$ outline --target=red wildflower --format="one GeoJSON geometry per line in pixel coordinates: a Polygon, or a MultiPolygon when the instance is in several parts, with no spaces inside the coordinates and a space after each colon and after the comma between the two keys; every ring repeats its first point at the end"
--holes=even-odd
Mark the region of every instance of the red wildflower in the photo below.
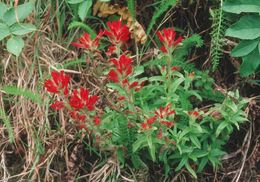
{"type": "Polygon", "coordinates": [[[175,41],[176,36],[176,32],[175,32],[174,28],[165,28],[161,31],[159,31],[158,30],[157,35],[159,39],[163,45],[160,49],[161,49],[161,51],[165,53],[167,52],[167,48],[170,48],[175,46],[181,42],[182,40],[182,36],[178,37],[175,41]]]}
{"type": "Polygon", "coordinates": [[[68,84],[70,80],[70,77],[64,74],[64,71],[58,72],[54,71],[50,74],[52,75],[52,79],[49,79],[44,82],[44,86],[47,90],[48,92],[55,93],[60,93],[62,90],[64,95],[68,95],[68,84]]]}
{"type": "Polygon", "coordinates": [[[179,69],[179,67],[177,66],[172,66],[171,70],[174,71],[180,70],[179,69]]]}
{"type": "Polygon", "coordinates": [[[109,79],[115,82],[116,83],[120,82],[119,81],[119,79],[116,71],[112,69],[112,70],[109,71],[108,75],[109,79]]]}
{"type": "Polygon", "coordinates": [[[116,50],[116,46],[109,46],[107,51],[106,54],[107,56],[111,56],[115,51],[116,50]]]}
{"type": "Polygon", "coordinates": [[[95,116],[93,120],[93,121],[96,126],[100,125],[100,121],[101,122],[99,117],[97,116],[95,116]]]}
{"type": "Polygon", "coordinates": [[[129,28],[125,25],[123,25],[121,20],[116,21],[108,22],[107,25],[109,29],[104,31],[104,34],[109,37],[110,40],[113,45],[121,44],[128,40],[129,38],[129,33],[130,35],[129,28]]]}
{"type": "Polygon", "coordinates": [[[59,110],[63,108],[64,108],[64,103],[61,101],[57,101],[50,106],[52,109],[59,110]]]}
{"type": "Polygon", "coordinates": [[[169,128],[171,128],[172,127],[174,123],[169,121],[161,121],[161,123],[169,128]]]}
{"type": "Polygon", "coordinates": [[[167,106],[166,104],[166,107],[162,108],[164,107],[159,107],[161,108],[157,110],[156,109],[155,114],[161,118],[161,119],[165,117],[169,116],[176,113],[175,110],[170,110],[171,104],[170,102],[167,106]]]}
{"type": "Polygon", "coordinates": [[[144,122],[142,123],[141,124],[141,128],[145,130],[150,128],[153,127],[147,124],[149,123],[144,122]]]}
{"type": "MultiPolygon", "coordinates": [[[[131,62],[132,64],[132,59],[127,57],[128,56],[124,55],[125,54],[121,55],[119,59],[114,59],[116,58],[111,59],[111,62],[115,65],[116,69],[116,70],[113,69],[108,73],[109,79],[117,83],[118,81],[119,83],[119,74],[121,75],[120,78],[124,79],[124,81],[126,77],[132,73],[132,67],[131,62]]],[[[129,81],[127,80],[126,80],[127,82],[129,81]]]]}
{"type": "Polygon", "coordinates": [[[153,124],[156,120],[158,116],[156,115],[154,116],[153,116],[149,118],[146,120],[147,124],[153,124]]]}
{"type": "Polygon", "coordinates": [[[129,89],[133,88],[137,86],[138,86],[138,82],[136,81],[135,81],[129,85],[129,89]]]}
{"type": "Polygon", "coordinates": [[[191,111],[193,112],[189,112],[190,116],[197,117],[199,116],[199,112],[197,111],[191,111]]]}
{"type": "Polygon", "coordinates": [[[104,31],[100,31],[98,35],[97,35],[95,39],[91,40],[90,35],[91,34],[85,33],[76,41],[78,42],[72,42],[71,45],[76,47],[78,48],[82,48],[86,49],[95,50],[98,48],[100,39],[101,39],[104,33],[104,31]]]}
{"type": "Polygon", "coordinates": [[[73,107],[75,109],[83,109],[81,108],[85,107],[90,111],[92,111],[94,109],[94,105],[98,99],[98,96],[94,95],[95,96],[89,96],[89,91],[87,89],[81,88],[80,91],[80,93],[78,93],[78,90],[74,90],[69,102],[71,107],[73,107]]]}
{"type": "Polygon", "coordinates": [[[119,95],[118,100],[125,100],[127,98],[124,96],[120,96],[119,95]]]}

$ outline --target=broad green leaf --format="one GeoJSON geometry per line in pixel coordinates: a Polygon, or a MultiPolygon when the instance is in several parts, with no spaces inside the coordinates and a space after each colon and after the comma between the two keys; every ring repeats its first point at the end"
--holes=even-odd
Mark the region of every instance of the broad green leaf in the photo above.
{"type": "Polygon", "coordinates": [[[187,163],[186,161],[185,166],[190,173],[191,173],[194,178],[197,178],[197,176],[195,172],[192,168],[188,162],[187,163]]]}
{"type": "Polygon", "coordinates": [[[216,131],[216,136],[218,137],[221,132],[229,125],[228,123],[223,121],[218,127],[216,131]]]}
{"type": "Polygon", "coordinates": [[[243,16],[239,21],[234,24],[229,28],[227,30],[225,35],[228,36],[238,38],[245,40],[251,40],[260,37],[260,16],[258,15],[246,15],[248,16],[243,16]]]}
{"type": "Polygon", "coordinates": [[[17,56],[18,57],[22,50],[24,46],[24,42],[22,38],[17,36],[14,36],[9,39],[8,40],[6,45],[7,47],[8,52],[9,52],[17,56]]]}
{"type": "Polygon", "coordinates": [[[8,26],[6,24],[0,23],[0,41],[4,39],[6,37],[10,35],[10,31],[8,26]]]}
{"type": "Polygon", "coordinates": [[[85,0],[68,0],[66,1],[70,4],[76,4],[81,3],[85,0]]]}
{"type": "Polygon", "coordinates": [[[23,35],[31,32],[36,30],[36,28],[33,24],[23,23],[17,23],[13,25],[10,28],[11,33],[17,35],[23,35]]]}
{"type": "Polygon", "coordinates": [[[3,17],[3,21],[8,25],[10,26],[17,22],[21,22],[30,15],[30,14],[34,9],[34,4],[30,2],[22,4],[18,6],[17,7],[17,8],[12,7],[7,11],[6,12],[3,17]]]}
{"type": "Polygon", "coordinates": [[[254,73],[257,68],[259,67],[260,63],[260,55],[258,50],[256,49],[248,55],[244,57],[243,58],[243,62],[240,67],[240,73],[242,77],[245,77],[250,75],[254,73]]]}
{"type": "Polygon", "coordinates": [[[259,42],[258,40],[242,40],[231,52],[231,56],[236,57],[242,57],[247,55],[255,49],[259,42]]]}
{"type": "Polygon", "coordinates": [[[243,12],[251,13],[255,12],[256,13],[260,13],[260,1],[256,0],[231,0],[224,2],[223,6],[223,10],[227,12],[238,14],[242,13],[243,12]]]}
{"type": "Polygon", "coordinates": [[[96,36],[96,34],[94,30],[89,26],[84,23],[76,21],[72,21],[74,22],[70,23],[68,28],[69,30],[73,28],[81,28],[83,29],[91,35],[91,38],[95,38],[96,36]]]}
{"type": "Polygon", "coordinates": [[[258,51],[260,56],[260,41],[258,45],[258,51]]]}
{"type": "Polygon", "coordinates": [[[8,8],[7,5],[1,2],[0,3],[0,20],[4,19],[3,18],[3,14],[4,15],[8,8]]]}
{"type": "Polygon", "coordinates": [[[81,20],[82,20],[83,22],[86,17],[88,13],[88,12],[90,9],[92,5],[92,0],[86,0],[79,5],[78,14],[81,20]]]}

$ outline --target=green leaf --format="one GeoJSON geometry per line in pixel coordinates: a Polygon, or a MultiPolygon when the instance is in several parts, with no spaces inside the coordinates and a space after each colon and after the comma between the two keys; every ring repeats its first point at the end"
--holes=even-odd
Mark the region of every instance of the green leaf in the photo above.
{"type": "Polygon", "coordinates": [[[242,40],[231,52],[231,56],[236,57],[242,57],[247,55],[255,49],[259,42],[258,40],[242,40]]]}
{"type": "Polygon", "coordinates": [[[4,39],[6,37],[10,35],[10,31],[8,26],[6,24],[0,23],[0,41],[4,39]]]}
{"type": "Polygon", "coordinates": [[[199,141],[197,137],[193,135],[190,135],[190,138],[192,142],[196,147],[200,149],[201,147],[200,141],[199,141]]]}
{"type": "Polygon", "coordinates": [[[133,143],[132,148],[133,152],[135,152],[139,149],[143,148],[145,143],[146,143],[146,138],[143,134],[142,136],[138,137],[136,141],[133,143]]]}
{"type": "Polygon", "coordinates": [[[146,137],[149,149],[151,157],[152,157],[152,161],[155,161],[156,160],[155,153],[155,147],[153,143],[152,136],[151,135],[147,135],[146,137]]]}
{"type": "Polygon", "coordinates": [[[180,162],[176,168],[175,167],[175,171],[179,171],[186,163],[188,161],[188,157],[189,156],[186,155],[182,156],[182,158],[180,162]]]}
{"type": "Polygon", "coordinates": [[[94,30],[89,26],[84,23],[76,21],[72,21],[74,22],[70,23],[68,28],[69,30],[73,28],[81,28],[87,32],[91,35],[91,39],[92,38],[96,37],[96,34],[94,30]]]}
{"type": "Polygon", "coordinates": [[[206,165],[208,161],[208,157],[204,157],[204,159],[203,157],[199,164],[198,168],[198,172],[201,172],[204,168],[206,165]]]}
{"type": "Polygon", "coordinates": [[[243,16],[239,21],[234,24],[229,28],[227,30],[225,35],[228,36],[238,38],[245,40],[251,40],[260,37],[260,16],[258,15],[246,15],[248,16],[243,16]]]}
{"type": "Polygon", "coordinates": [[[218,127],[216,131],[216,136],[218,137],[221,132],[229,125],[228,123],[223,121],[218,127]]]}
{"type": "Polygon", "coordinates": [[[12,7],[7,11],[6,12],[3,17],[3,21],[8,25],[10,26],[17,22],[21,22],[22,21],[27,17],[31,14],[30,13],[34,10],[34,4],[30,2],[19,5],[18,4],[17,8],[12,7]]]}
{"type": "Polygon", "coordinates": [[[125,90],[119,85],[115,83],[108,83],[106,86],[109,88],[116,90],[122,95],[125,96],[126,94],[125,90]]]}
{"type": "Polygon", "coordinates": [[[242,13],[243,12],[254,13],[252,12],[259,13],[260,13],[260,1],[254,0],[232,0],[224,2],[223,6],[223,10],[227,12],[238,14],[242,13]]]}
{"type": "Polygon", "coordinates": [[[68,0],[66,1],[70,4],[76,4],[81,3],[85,0],[68,0]]]}
{"type": "Polygon", "coordinates": [[[191,173],[193,177],[197,179],[197,176],[195,172],[191,167],[189,163],[187,162],[186,164],[185,162],[185,166],[190,173],[191,173]]]}
{"type": "Polygon", "coordinates": [[[28,99],[29,99],[35,103],[41,104],[42,103],[42,99],[40,94],[36,93],[34,93],[31,91],[23,88],[19,88],[15,86],[11,85],[7,86],[4,86],[3,89],[6,93],[11,95],[18,96],[22,96],[28,99]]]}
{"type": "Polygon", "coordinates": [[[86,0],[79,5],[78,14],[81,20],[82,20],[83,22],[86,17],[90,8],[91,8],[92,4],[92,0],[86,0]]]}
{"type": "Polygon", "coordinates": [[[17,23],[13,25],[10,28],[11,33],[17,35],[23,35],[31,32],[36,30],[36,28],[33,24],[25,23],[17,23]]]}
{"type": "Polygon", "coordinates": [[[8,8],[9,7],[5,4],[1,2],[0,3],[0,20],[4,19],[3,18],[3,14],[4,15],[8,8]]]}
{"type": "Polygon", "coordinates": [[[12,128],[10,119],[9,118],[6,114],[4,110],[5,109],[1,109],[0,107],[0,118],[3,122],[6,128],[7,128],[9,141],[11,143],[13,143],[14,139],[14,133],[12,128]]]}
{"type": "Polygon", "coordinates": [[[260,55],[258,50],[256,49],[248,55],[244,57],[243,58],[243,62],[240,67],[240,73],[242,77],[245,77],[250,75],[254,73],[257,68],[259,67],[260,63],[260,55]]]}
{"type": "Polygon", "coordinates": [[[258,45],[258,51],[260,56],[260,41],[258,45]]]}
{"type": "Polygon", "coordinates": [[[24,46],[24,42],[22,38],[17,36],[14,36],[9,39],[8,40],[6,45],[7,47],[8,52],[12,53],[13,54],[18,57],[20,54],[24,46]]]}

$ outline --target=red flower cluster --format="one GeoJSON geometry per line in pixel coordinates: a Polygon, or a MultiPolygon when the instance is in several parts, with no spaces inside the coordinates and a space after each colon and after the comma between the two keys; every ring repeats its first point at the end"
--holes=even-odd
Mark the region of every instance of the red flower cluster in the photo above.
{"type": "Polygon", "coordinates": [[[155,111],[155,115],[151,117],[148,118],[145,122],[141,123],[141,128],[145,130],[150,128],[152,127],[151,125],[158,119],[159,119],[159,123],[166,126],[166,127],[171,128],[173,126],[174,122],[172,121],[168,121],[167,118],[172,115],[177,113],[174,111],[176,110],[170,110],[171,104],[170,102],[169,104],[167,104],[164,108],[162,107],[159,109],[155,111]]]}
{"type": "Polygon", "coordinates": [[[48,92],[55,93],[57,94],[62,92],[65,96],[67,96],[69,91],[68,90],[68,86],[70,79],[70,77],[65,75],[64,72],[65,71],[58,72],[54,71],[51,73],[52,79],[49,79],[44,82],[44,87],[46,88],[48,92]]]}
{"type": "MultiPolygon", "coordinates": [[[[44,86],[47,90],[48,92],[58,94],[62,94],[65,101],[56,101],[50,106],[52,109],[59,110],[65,108],[69,111],[70,115],[70,116],[73,120],[83,122],[87,119],[90,119],[90,116],[88,116],[88,112],[92,112],[94,110],[94,106],[98,100],[98,96],[94,95],[90,97],[88,89],[80,88],[80,91],[76,90],[76,89],[72,91],[71,95],[68,88],[69,80],[70,82],[70,77],[66,75],[65,75],[64,71],[58,72],[54,71],[50,74],[52,75],[52,79],[49,79],[44,82],[44,86]]],[[[93,119],[93,124],[95,125],[99,125],[100,121],[99,117],[95,116],[93,119]]],[[[84,123],[80,123],[80,128],[85,128],[86,130],[86,127],[84,123]]]]}
{"type": "Polygon", "coordinates": [[[175,41],[176,36],[176,32],[175,32],[174,28],[165,28],[161,31],[159,31],[158,30],[157,35],[159,39],[163,45],[160,49],[162,52],[167,53],[168,53],[168,49],[176,46],[182,41],[182,36],[179,36],[175,41]]]}
{"type": "Polygon", "coordinates": [[[102,37],[104,33],[104,31],[100,31],[98,35],[92,40],[91,41],[90,34],[86,33],[83,34],[77,41],[78,42],[72,42],[71,45],[76,47],[78,48],[82,48],[88,50],[94,51],[98,50],[99,42],[102,37]]]}
{"type": "Polygon", "coordinates": [[[108,22],[107,25],[109,29],[110,30],[105,30],[104,34],[109,38],[111,43],[114,45],[121,44],[129,40],[129,35],[130,33],[129,28],[125,25],[123,25],[121,20],[116,21],[108,22]]]}
{"type": "Polygon", "coordinates": [[[95,108],[94,107],[93,105],[97,102],[98,98],[99,97],[95,95],[93,96],[89,96],[89,91],[87,89],[81,88],[79,93],[78,90],[73,90],[72,97],[71,95],[70,100],[69,102],[70,106],[76,110],[83,109],[86,107],[89,111],[91,111],[95,108]]]}
{"type": "Polygon", "coordinates": [[[128,29],[127,25],[123,25],[121,20],[117,20],[119,21],[115,21],[109,22],[108,21],[107,26],[109,29],[104,31],[104,33],[109,39],[112,45],[108,47],[107,55],[109,56],[111,55],[120,47],[127,41],[129,40],[130,34],[129,27],[128,29]]]}
{"type": "Polygon", "coordinates": [[[132,73],[132,59],[127,57],[127,56],[123,54],[123,55],[120,56],[119,59],[114,58],[110,60],[114,65],[116,68],[116,70],[112,69],[108,74],[110,80],[115,81],[113,82],[118,83],[119,81],[124,79],[132,73]]]}

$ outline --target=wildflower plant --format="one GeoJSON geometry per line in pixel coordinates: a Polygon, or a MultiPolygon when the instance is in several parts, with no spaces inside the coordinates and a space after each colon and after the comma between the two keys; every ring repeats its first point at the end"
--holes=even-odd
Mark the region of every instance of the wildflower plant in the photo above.
{"type": "Polygon", "coordinates": [[[239,130],[239,125],[248,119],[243,110],[247,102],[239,96],[238,92],[229,92],[224,95],[220,102],[205,107],[204,101],[213,101],[208,97],[201,94],[203,89],[209,92],[216,92],[213,87],[213,79],[197,70],[186,70],[177,62],[178,53],[183,53],[182,49],[188,41],[176,33],[174,28],[166,28],[156,33],[161,45],[161,52],[155,60],[150,60],[148,66],[159,59],[160,63],[156,65],[160,71],[159,75],[149,76],[144,76],[144,66],[136,66],[135,61],[124,47],[130,39],[128,27],[119,20],[107,23],[108,28],[91,40],[87,32],[76,42],[71,45],[85,49],[88,54],[93,54],[98,51],[99,41],[105,36],[109,42],[107,54],[99,54],[103,60],[107,60],[106,65],[103,70],[107,85],[102,92],[108,94],[103,97],[109,103],[99,109],[104,111],[101,117],[96,111],[96,104],[101,96],[90,94],[90,90],[83,88],[71,90],[69,86],[70,77],[63,72],[52,72],[52,78],[45,81],[44,85],[48,92],[58,95],[57,100],[50,106],[56,110],[64,109],[68,110],[72,119],[80,123],[81,128],[94,130],[98,127],[99,145],[100,150],[111,150],[111,156],[115,154],[122,167],[128,162],[136,168],[147,167],[150,162],[164,164],[165,174],[169,174],[172,169],[179,171],[185,168],[195,177],[197,172],[201,172],[209,162],[215,167],[219,166],[221,157],[225,154],[223,147],[235,127],[239,130]]]}

